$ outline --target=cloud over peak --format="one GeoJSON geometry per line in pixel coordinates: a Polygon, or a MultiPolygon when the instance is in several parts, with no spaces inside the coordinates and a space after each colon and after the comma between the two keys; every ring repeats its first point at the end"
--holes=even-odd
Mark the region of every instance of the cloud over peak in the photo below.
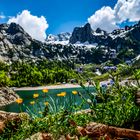
{"type": "Polygon", "coordinates": [[[140,0],[118,0],[118,1],[114,8],[115,13],[118,17],[120,21],[121,22],[127,20],[131,21],[129,22],[134,22],[140,20],[140,0]]]}
{"type": "Polygon", "coordinates": [[[88,22],[90,23],[92,28],[95,30],[99,27],[109,32],[110,32],[118,27],[118,25],[127,20],[131,22],[135,22],[140,20],[140,0],[118,0],[114,8],[108,7],[110,6],[103,7],[97,11],[90,17],[88,18],[88,22]]]}
{"type": "Polygon", "coordinates": [[[107,7],[103,7],[99,10],[94,13],[96,14],[93,14],[89,19],[88,17],[88,22],[90,23],[92,28],[95,29],[97,29],[99,26],[102,30],[103,29],[110,32],[114,29],[118,27],[117,26],[115,22],[115,19],[114,10],[110,9],[112,8],[108,6],[107,7]]]}
{"type": "Polygon", "coordinates": [[[13,22],[18,24],[24,28],[24,29],[28,34],[32,36],[32,38],[42,41],[44,41],[46,38],[46,30],[48,27],[49,26],[44,16],[38,17],[31,14],[30,11],[26,10],[23,10],[22,13],[17,14],[17,16],[16,17],[12,17],[8,20],[8,24],[9,23],[13,22]]]}

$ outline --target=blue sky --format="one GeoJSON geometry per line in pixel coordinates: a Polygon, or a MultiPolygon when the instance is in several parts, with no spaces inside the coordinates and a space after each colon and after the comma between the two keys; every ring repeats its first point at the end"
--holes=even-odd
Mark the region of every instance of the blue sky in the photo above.
{"type": "Polygon", "coordinates": [[[38,40],[42,41],[46,38],[47,34],[57,34],[63,32],[72,32],[74,27],[83,25],[88,22],[89,22],[93,30],[95,30],[99,27],[107,32],[111,32],[115,29],[124,27],[126,25],[131,25],[140,20],[140,0],[1,0],[0,7],[0,23],[5,22],[9,23],[14,22],[22,26],[26,32],[30,34],[34,38],[38,40]]]}
{"type": "MultiPolygon", "coordinates": [[[[49,29],[48,27],[47,32],[48,33],[56,34],[62,32],[69,31],[71,32],[75,26],[79,26],[84,24],[87,22],[87,18],[91,16],[95,11],[99,9],[103,6],[107,6],[108,5],[112,7],[116,4],[117,0],[1,0],[0,7],[0,12],[4,14],[6,16],[15,16],[18,14],[17,13],[21,12],[26,9],[27,10],[28,10],[34,15],[39,16],[43,15],[46,19],[49,25],[49,29]]],[[[8,19],[6,19],[2,21],[6,21],[8,19]]]]}

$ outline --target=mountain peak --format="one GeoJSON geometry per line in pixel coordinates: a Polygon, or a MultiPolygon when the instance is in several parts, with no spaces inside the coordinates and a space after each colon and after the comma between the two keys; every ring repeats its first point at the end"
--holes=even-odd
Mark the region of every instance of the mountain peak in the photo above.
{"type": "Polygon", "coordinates": [[[87,30],[92,30],[91,27],[92,26],[88,23],[86,23],[84,27],[85,28],[89,29],[87,30]]]}
{"type": "Polygon", "coordinates": [[[30,44],[32,39],[30,35],[26,32],[24,30],[21,26],[15,23],[10,23],[12,24],[0,24],[0,31],[1,35],[7,39],[7,42],[4,42],[2,43],[12,46],[13,44],[18,45],[26,45],[30,44]],[[8,44],[7,43],[8,41],[8,44]]]}
{"type": "Polygon", "coordinates": [[[78,27],[74,28],[72,35],[69,42],[73,44],[79,41],[79,42],[83,43],[87,41],[90,43],[91,41],[92,36],[92,32],[93,32],[89,23],[86,24],[86,25],[82,27],[78,27]]]}
{"type": "Polygon", "coordinates": [[[15,23],[11,23],[8,28],[7,31],[7,33],[13,35],[17,33],[22,32],[23,34],[24,30],[20,25],[19,25],[15,23]]]}

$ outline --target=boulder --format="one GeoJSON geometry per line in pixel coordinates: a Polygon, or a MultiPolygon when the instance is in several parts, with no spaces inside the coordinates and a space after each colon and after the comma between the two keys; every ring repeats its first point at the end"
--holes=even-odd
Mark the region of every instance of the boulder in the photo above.
{"type": "Polygon", "coordinates": [[[15,127],[13,128],[18,127],[18,125],[21,121],[25,120],[29,120],[29,115],[26,113],[16,113],[10,112],[0,111],[0,133],[2,133],[4,129],[7,125],[8,124],[12,125],[11,126],[11,129],[13,125],[15,127]],[[14,123],[9,123],[12,122],[14,123]]]}
{"type": "Polygon", "coordinates": [[[9,121],[13,121],[18,119],[18,114],[16,113],[9,113],[11,112],[7,113],[9,112],[0,111],[0,133],[2,133],[6,126],[6,125],[9,121]]]}
{"type": "Polygon", "coordinates": [[[0,107],[10,104],[14,102],[15,102],[16,99],[20,97],[13,91],[13,90],[8,87],[0,87],[0,107]]]}
{"type": "Polygon", "coordinates": [[[84,127],[81,127],[77,126],[77,130],[80,135],[83,136],[87,136],[91,138],[96,138],[102,136],[110,136],[108,137],[109,139],[114,138],[118,138],[122,139],[124,138],[128,139],[139,140],[140,138],[140,131],[123,128],[120,128],[112,126],[109,126],[107,125],[94,122],[92,122],[88,124],[87,125],[84,129],[84,127]]]}

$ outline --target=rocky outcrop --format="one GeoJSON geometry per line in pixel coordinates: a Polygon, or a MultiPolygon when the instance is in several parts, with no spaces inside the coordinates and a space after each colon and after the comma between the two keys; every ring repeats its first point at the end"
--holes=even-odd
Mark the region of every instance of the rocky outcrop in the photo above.
{"type": "Polygon", "coordinates": [[[112,126],[109,126],[107,125],[94,122],[92,122],[88,124],[87,125],[85,128],[79,127],[77,127],[78,133],[82,136],[88,136],[90,138],[97,138],[103,136],[104,136],[104,138],[108,140],[111,139],[117,138],[122,139],[128,139],[139,140],[140,138],[140,131],[136,130],[128,129],[124,128],[120,128],[112,126]]]}
{"type": "Polygon", "coordinates": [[[42,46],[43,48],[43,43],[39,41],[32,39],[30,35],[26,32],[24,30],[20,25],[13,23],[9,24],[0,24],[0,55],[2,58],[4,60],[9,62],[10,61],[25,60],[29,60],[27,61],[39,59],[39,54],[36,58],[36,55],[41,48],[42,46]]]}
{"type": "Polygon", "coordinates": [[[0,133],[2,133],[5,128],[6,127],[10,125],[12,126],[10,127],[14,129],[13,130],[17,127],[18,127],[18,125],[22,122],[20,121],[29,120],[29,115],[26,113],[16,113],[10,112],[0,111],[0,133]]]}
{"type": "Polygon", "coordinates": [[[69,42],[73,44],[79,41],[79,42],[83,43],[87,41],[90,43],[93,43],[94,42],[94,38],[92,32],[93,32],[89,23],[88,23],[83,27],[78,27],[74,28],[74,30],[70,39],[69,42]]]}
{"type": "Polygon", "coordinates": [[[11,89],[7,87],[0,87],[0,107],[10,104],[14,102],[15,102],[16,99],[20,97],[11,89]]]}
{"type": "Polygon", "coordinates": [[[96,43],[102,45],[108,45],[112,40],[112,39],[107,32],[99,28],[96,29],[96,31],[93,31],[89,23],[86,24],[86,25],[82,27],[78,27],[74,28],[74,30],[71,37],[69,41],[72,45],[73,44],[77,42],[82,42],[80,43],[88,42],[89,44],[94,43],[96,43]]]}
{"type": "Polygon", "coordinates": [[[129,27],[128,25],[125,29],[118,29],[113,31],[110,35],[110,36],[112,39],[112,40],[109,45],[111,45],[109,46],[117,50],[118,51],[122,50],[122,49],[124,50],[133,49],[135,54],[136,54],[136,56],[139,54],[140,50],[140,22],[138,22],[138,23],[134,25],[129,27]]]}
{"type": "Polygon", "coordinates": [[[16,113],[10,113],[2,111],[0,111],[0,132],[1,134],[4,130],[6,126],[6,123],[10,121],[17,120],[18,116],[18,114],[16,113]]]}
{"type": "Polygon", "coordinates": [[[19,114],[18,113],[14,113],[10,112],[0,111],[0,122],[3,122],[9,120],[13,120],[19,116],[19,114]]]}
{"type": "MultiPolygon", "coordinates": [[[[69,134],[65,135],[62,135],[58,138],[56,139],[61,140],[79,140],[79,137],[87,137],[89,139],[102,139],[104,138],[106,140],[119,140],[117,139],[124,140],[124,139],[131,140],[139,140],[140,138],[140,131],[136,130],[129,129],[116,127],[98,123],[94,122],[91,122],[84,127],[73,125],[73,123],[69,125],[71,125],[77,129],[77,135],[73,135],[73,136],[69,134]]],[[[44,133],[38,132],[29,138],[25,140],[54,140],[53,135],[52,135],[49,133],[42,132],[44,133]]]]}
{"type": "MultiPolygon", "coordinates": [[[[23,28],[18,25],[14,23],[10,23],[12,24],[1,24],[0,27],[0,59],[9,62],[17,61],[36,62],[46,59],[51,60],[60,60],[60,61],[64,60],[68,60],[76,58],[76,62],[81,63],[79,62],[85,63],[89,63],[95,61],[92,56],[94,52],[91,49],[97,46],[93,45],[94,46],[83,46],[85,45],[78,46],[70,44],[65,45],[63,44],[54,44],[51,42],[42,43],[42,42],[32,39],[23,29],[23,28]]],[[[67,43],[70,36],[70,34],[68,33],[58,34],[57,38],[59,38],[59,42],[63,41],[67,41],[67,43]]],[[[87,33],[82,37],[88,36],[89,39],[91,35],[88,35],[90,28],[89,24],[87,24],[85,28],[87,28],[87,33]]]]}
{"type": "Polygon", "coordinates": [[[76,27],[73,32],[69,42],[72,44],[79,43],[87,43],[91,44],[95,43],[98,44],[97,47],[100,46],[104,46],[107,48],[108,54],[111,49],[115,49],[118,55],[118,58],[121,59],[129,60],[132,59],[138,55],[139,55],[140,49],[140,22],[138,22],[138,23],[132,26],[127,26],[123,29],[117,29],[112,32],[113,33],[108,33],[105,31],[99,28],[96,29],[96,31],[92,30],[89,23],[82,27],[76,27]],[[135,55],[126,55],[131,51],[135,55]],[[121,53],[124,52],[123,54],[121,53]],[[128,50],[128,53],[127,52],[128,50]]]}

